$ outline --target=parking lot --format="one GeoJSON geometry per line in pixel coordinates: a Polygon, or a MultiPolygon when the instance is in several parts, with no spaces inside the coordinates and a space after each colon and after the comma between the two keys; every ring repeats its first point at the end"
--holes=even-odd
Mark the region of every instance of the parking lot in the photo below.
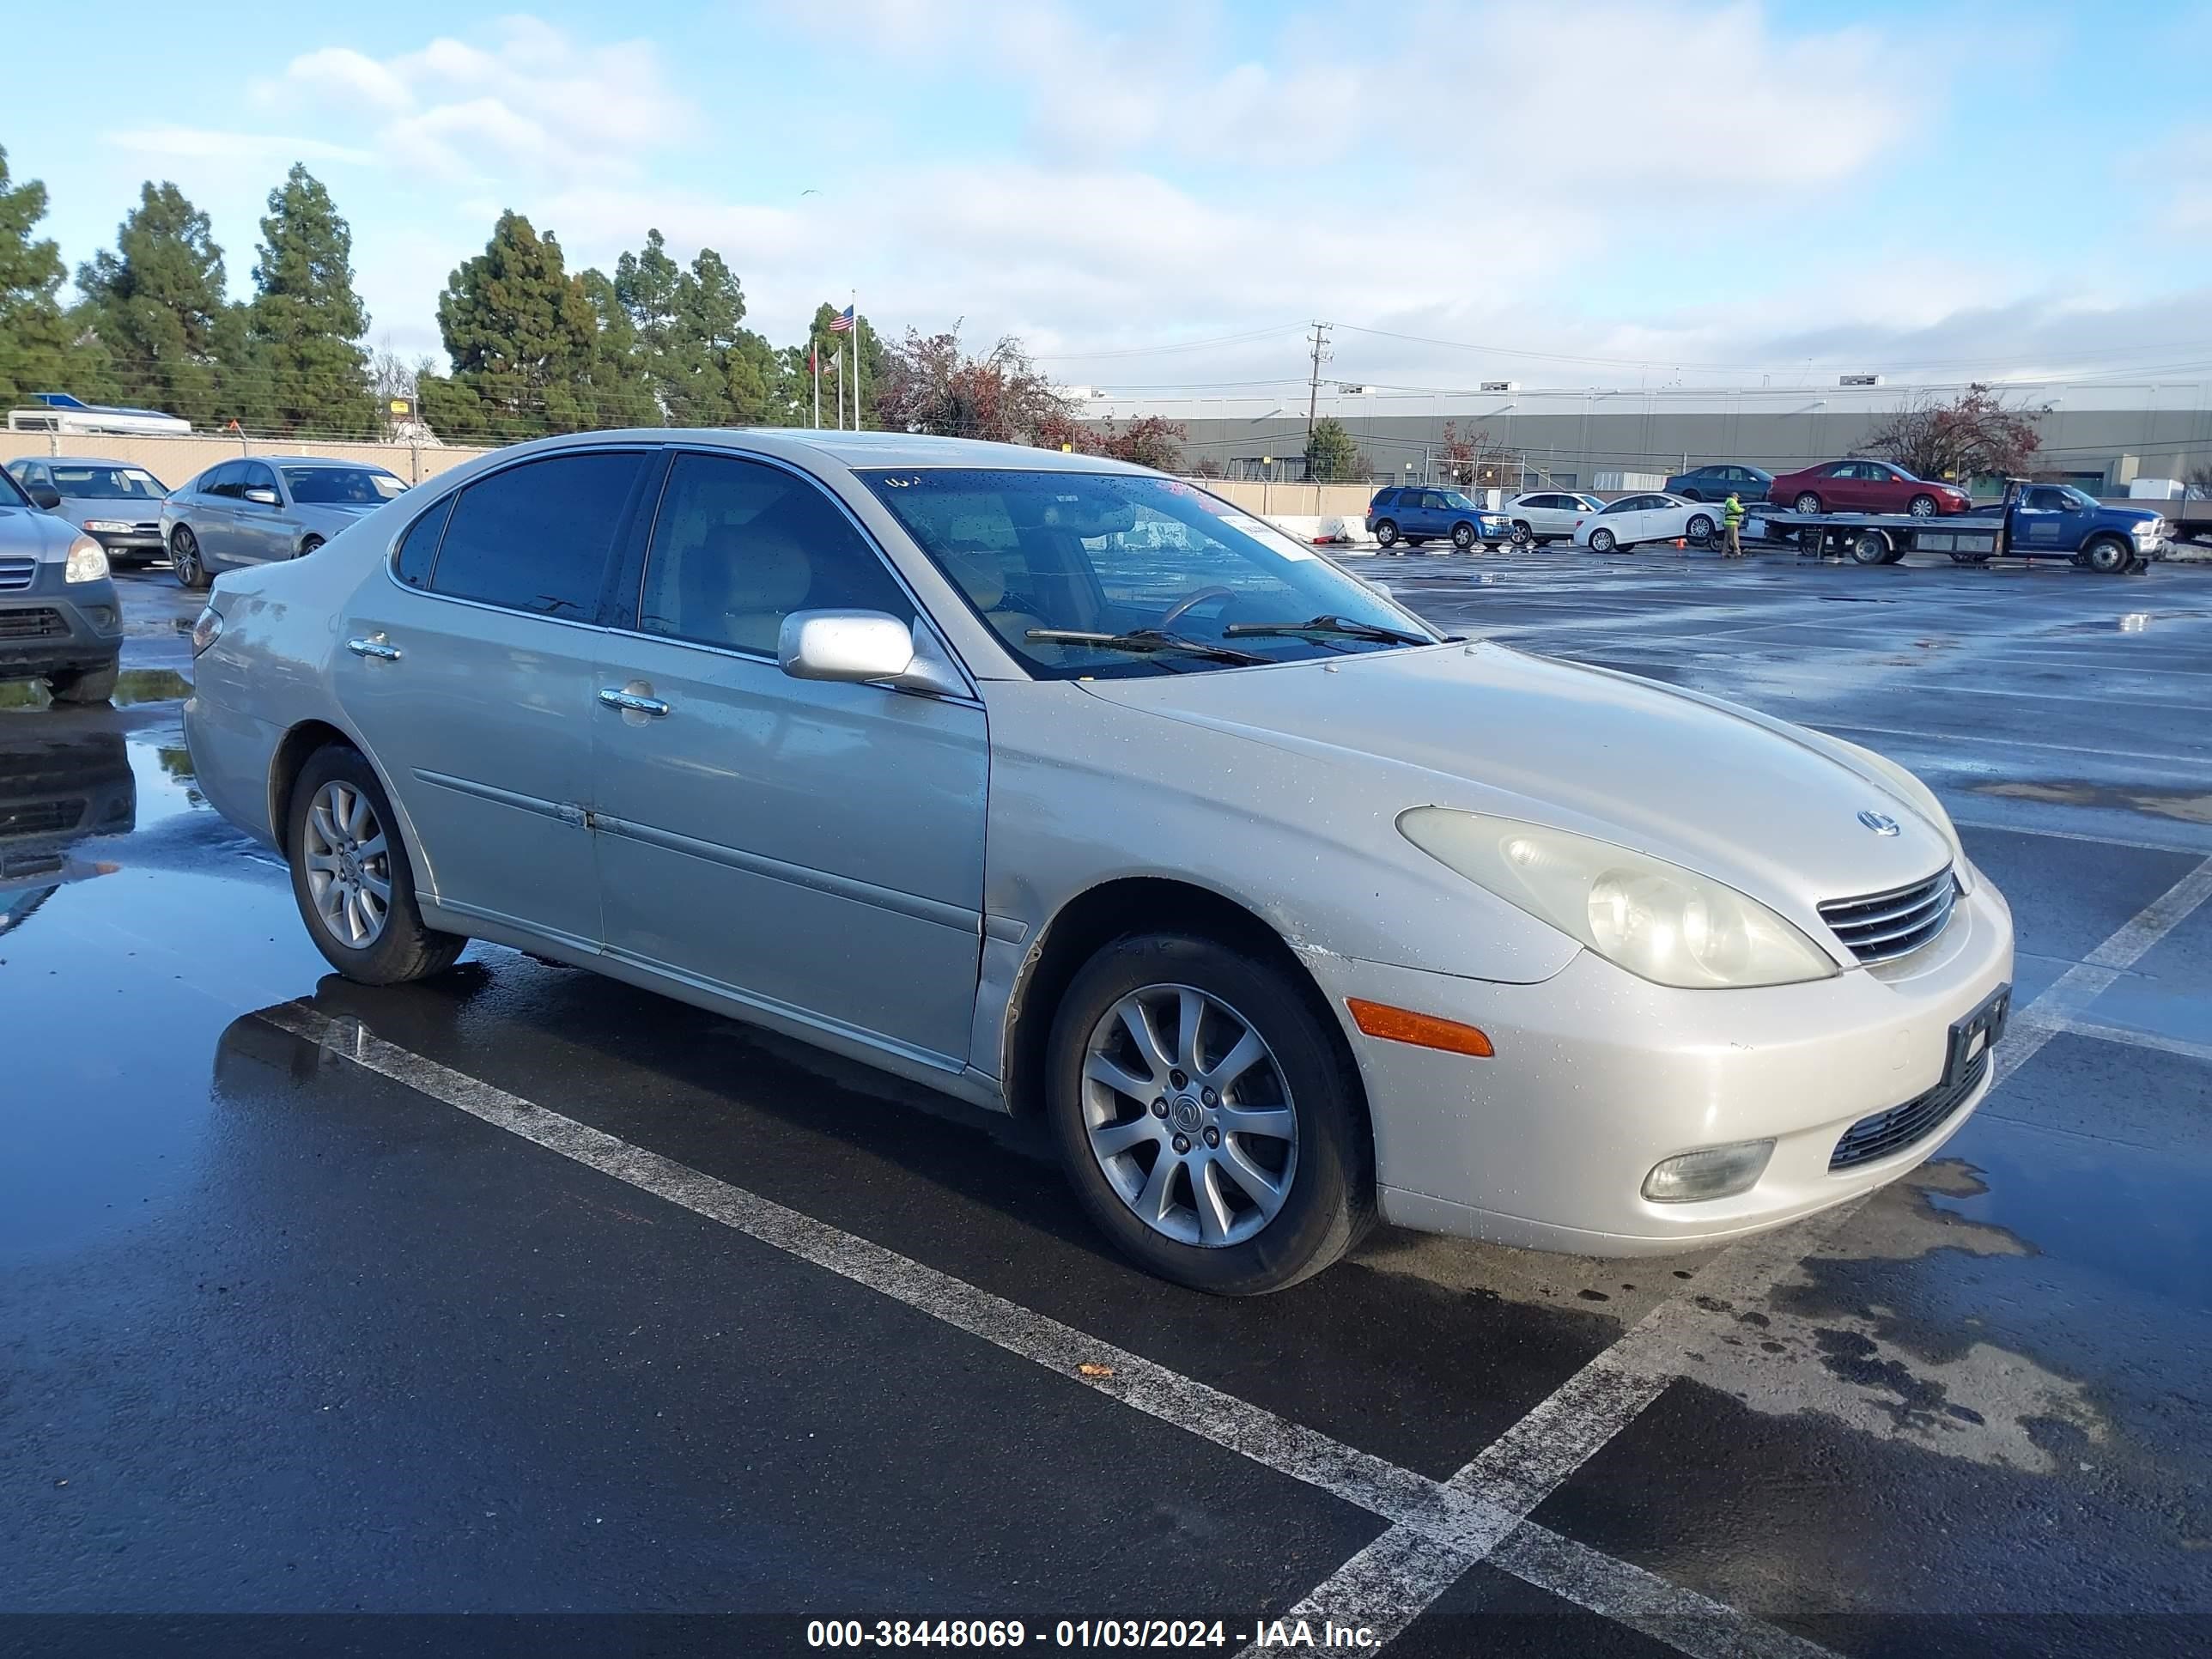
{"type": "Polygon", "coordinates": [[[616,982],[481,945],[429,984],[373,992],[332,977],[301,927],[284,869],[198,801],[179,726],[197,601],[159,569],[120,577],[130,629],[117,708],[62,711],[0,686],[0,1650],[112,1652],[131,1630],[185,1650],[803,1652],[811,1621],[1023,1621],[1029,1647],[1140,1646],[1098,1620],[1151,1620],[1210,1652],[1287,1652],[1333,1624],[1394,1655],[2194,1654],[2212,1644],[2212,568],[2167,565],[2125,579],[2054,567],[1857,566],[1650,549],[1609,558],[1560,549],[1358,560],[1354,568],[1448,628],[1731,697],[1886,751],[1933,784],[2015,914],[2022,954],[1996,1092],[1934,1162],[1866,1201],[1717,1253],[1608,1264],[1380,1231],[1349,1261],[1279,1297],[1212,1300],[1138,1275],[1086,1226],[1036,1132],[616,982]],[[304,1615],[516,1615],[319,1625],[304,1615]]]}

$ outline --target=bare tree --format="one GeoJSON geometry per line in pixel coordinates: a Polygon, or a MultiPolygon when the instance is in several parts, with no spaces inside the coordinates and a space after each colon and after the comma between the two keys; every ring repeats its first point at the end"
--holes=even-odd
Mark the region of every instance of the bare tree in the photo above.
{"type": "Polygon", "coordinates": [[[1891,459],[1923,478],[1966,480],[1978,476],[2017,474],[2025,471],[2041,445],[2033,421],[2051,404],[2008,404],[1987,385],[1976,383],[1956,397],[1943,399],[1927,391],[1914,392],[1904,406],[1868,436],[1864,447],[1870,453],[1891,459]]]}
{"type": "Polygon", "coordinates": [[[1449,421],[1444,424],[1442,460],[1448,480],[1460,488],[1518,487],[1518,469],[1510,466],[1505,451],[1492,443],[1486,428],[1462,434],[1455,422],[1449,421]]]}

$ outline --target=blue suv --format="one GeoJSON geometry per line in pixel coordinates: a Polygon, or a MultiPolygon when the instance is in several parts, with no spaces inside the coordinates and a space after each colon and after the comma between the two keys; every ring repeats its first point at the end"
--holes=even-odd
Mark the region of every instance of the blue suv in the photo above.
{"type": "Polygon", "coordinates": [[[1401,543],[1417,547],[1431,539],[1449,539],[1456,549],[1466,550],[1479,541],[1493,549],[1511,538],[1511,523],[1504,514],[1487,512],[1460,491],[1433,488],[1389,487],[1377,491],[1370,503],[1365,526],[1386,551],[1401,543]]]}

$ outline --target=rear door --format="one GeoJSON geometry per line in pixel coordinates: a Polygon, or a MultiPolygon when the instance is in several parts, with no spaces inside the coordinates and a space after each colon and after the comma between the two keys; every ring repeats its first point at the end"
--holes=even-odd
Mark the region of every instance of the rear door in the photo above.
{"type": "Polygon", "coordinates": [[[366,579],[341,619],[334,676],[342,705],[414,823],[437,901],[478,921],[490,938],[524,933],[595,951],[602,939],[599,875],[586,818],[605,614],[618,540],[629,532],[664,452],[636,446],[557,452],[484,475],[434,504],[403,534],[392,568],[366,579]]]}
{"type": "Polygon", "coordinates": [[[806,609],[880,611],[912,624],[917,607],[850,514],[817,480],[775,461],[723,453],[685,452],[676,456],[660,499],[640,580],[621,584],[636,609],[605,638],[601,689],[648,702],[647,708],[599,708],[594,717],[594,801],[608,952],[810,1022],[882,1040],[938,1062],[957,1066],[968,1054],[979,962],[988,748],[984,709],[975,699],[919,696],[875,685],[800,681],[781,672],[775,650],[783,617],[806,609]]]}

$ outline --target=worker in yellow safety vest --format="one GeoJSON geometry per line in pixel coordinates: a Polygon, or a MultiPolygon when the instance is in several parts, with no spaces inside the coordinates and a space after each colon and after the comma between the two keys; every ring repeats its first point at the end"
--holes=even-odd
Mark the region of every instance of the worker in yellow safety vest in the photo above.
{"type": "Polygon", "coordinates": [[[1731,492],[1723,502],[1723,514],[1724,533],[1723,557],[1735,558],[1742,556],[1741,529],[1745,515],[1745,509],[1735,493],[1731,492]]]}

